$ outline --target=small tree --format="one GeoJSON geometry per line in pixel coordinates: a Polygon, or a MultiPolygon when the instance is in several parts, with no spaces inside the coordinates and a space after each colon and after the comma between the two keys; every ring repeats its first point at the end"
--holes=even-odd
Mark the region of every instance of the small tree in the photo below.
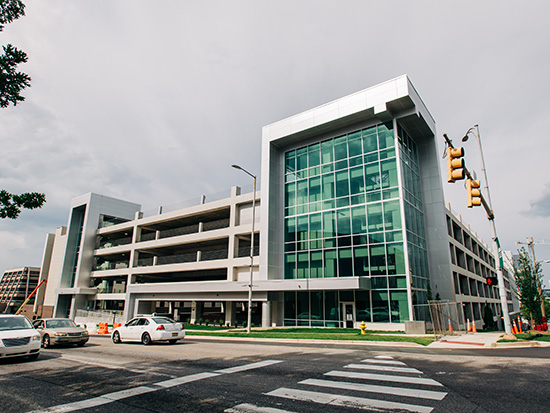
{"type": "Polygon", "coordinates": [[[540,263],[533,263],[525,249],[521,248],[519,252],[518,268],[515,268],[514,276],[516,283],[521,304],[521,314],[530,320],[532,328],[541,322],[542,315],[541,310],[541,295],[538,287],[542,277],[541,268],[540,263]]]}

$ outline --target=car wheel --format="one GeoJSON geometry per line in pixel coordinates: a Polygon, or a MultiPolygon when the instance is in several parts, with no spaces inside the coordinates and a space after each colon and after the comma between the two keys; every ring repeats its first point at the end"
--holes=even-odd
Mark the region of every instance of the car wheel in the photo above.
{"type": "Polygon", "coordinates": [[[167,341],[171,344],[173,344],[177,343],[178,340],[176,339],[171,339],[173,340],[169,340],[167,341]]]}
{"type": "Polygon", "coordinates": [[[45,334],[42,339],[42,346],[43,348],[47,348],[50,347],[51,343],[50,342],[50,338],[48,334],[45,334]]]}
{"type": "Polygon", "coordinates": [[[151,344],[151,338],[149,334],[148,333],[144,333],[141,340],[144,345],[148,345],[151,344]]]}
{"type": "Polygon", "coordinates": [[[29,361],[30,360],[35,360],[39,357],[40,353],[35,353],[28,356],[29,361]]]}
{"type": "Polygon", "coordinates": [[[113,343],[118,344],[122,342],[120,336],[119,332],[117,331],[116,330],[113,334],[112,339],[113,343]]]}

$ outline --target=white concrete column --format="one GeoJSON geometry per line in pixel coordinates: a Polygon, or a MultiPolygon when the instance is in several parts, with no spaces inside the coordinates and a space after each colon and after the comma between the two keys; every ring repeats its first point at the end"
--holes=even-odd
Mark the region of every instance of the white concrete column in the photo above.
{"type": "Polygon", "coordinates": [[[266,328],[271,327],[271,303],[268,301],[264,302],[262,302],[262,327],[266,328]]]}

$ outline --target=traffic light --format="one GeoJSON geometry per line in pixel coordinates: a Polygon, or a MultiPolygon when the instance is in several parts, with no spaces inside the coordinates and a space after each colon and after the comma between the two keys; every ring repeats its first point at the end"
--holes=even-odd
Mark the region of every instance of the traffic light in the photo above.
{"type": "Polygon", "coordinates": [[[492,286],[496,286],[498,283],[497,277],[489,277],[486,279],[487,285],[492,286]]]}
{"type": "Polygon", "coordinates": [[[467,195],[467,207],[470,208],[474,206],[481,206],[481,198],[480,181],[478,180],[468,179],[466,183],[467,195]]]}
{"type": "Polygon", "coordinates": [[[447,147],[446,151],[448,172],[448,182],[454,182],[457,180],[461,180],[465,178],[464,163],[464,159],[462,158],[464,155],[464,150],[462,147],[456,148],[447,147]]]}

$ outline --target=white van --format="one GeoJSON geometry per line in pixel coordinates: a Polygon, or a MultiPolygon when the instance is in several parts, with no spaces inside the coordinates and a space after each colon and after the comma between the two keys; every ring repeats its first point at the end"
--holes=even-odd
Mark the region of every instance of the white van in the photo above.
{"type": "Polygon", "coordinates": [[[0,314],[0,359],[11,357],[27,357],[32,360],[38,358],[40,351],[41,342],[40,337],[40,333],[36,330],[25,316],[21,315],[0,314]]]}

